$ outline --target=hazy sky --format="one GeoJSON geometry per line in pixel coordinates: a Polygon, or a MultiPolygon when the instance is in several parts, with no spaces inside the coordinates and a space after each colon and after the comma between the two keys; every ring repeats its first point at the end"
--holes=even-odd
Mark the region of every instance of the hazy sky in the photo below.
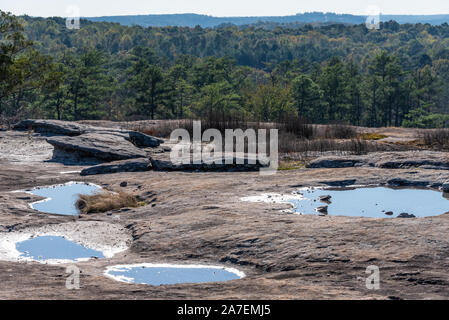
{"type": "Polygon", "coordinates": [[[121,15],[138,14],[183,13],[197,13],[218,16],[245,16],[290,15],[303,12],[318,11],[344,13],[366,14],[367,7],[371,5],[377,5],[384,14],[433,14],[440,13],[449,14],[449,0],[443,0],[312,0],[187,0],[64,0],[0,0],[0,10],[8,11],[18,15],[25,14],[36,16],[68,16],[67,8],[74,5],[79,7],[81,16],[121,15]]]}

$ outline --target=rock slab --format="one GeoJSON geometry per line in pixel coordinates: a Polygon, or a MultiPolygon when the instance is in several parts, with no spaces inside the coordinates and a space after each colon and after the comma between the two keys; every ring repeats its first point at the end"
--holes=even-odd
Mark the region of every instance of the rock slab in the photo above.
{"type": "Polygon", "coordinates": [[[48,143],[54,146],[56,155],[59,156],[63,153],[75,156],[81,159],[86,158],[97,159],[104,162],[108,162],[122,160],[140,158],[146,158],[146,152],[140,149],[119,135],[91,133],[88,133],[73,137],[65,136],[57,136],[46,139],[48,143]]]}
{"type": "Polygon", "coordinates": [[[108,128],[98,127],[81,124],[74,122],[55,120],[41,120],[27,119],[29,120],[24,120],[16,124],[13,128],[15,130],[32,130],[37,133],[52,135],[58,135],[77,136],[88,133],[116,134],[123,137],[140,148],[153,148],[157,147],[164,142],[163,140],[140,132],[113,128],[108,128]]]}
{"type": "Polygon", "coordinates": [[[32,130],[37,133],[46,134],[63,135],[74,136],[79,135],[85,132],[89,128],[87,126],[73,122],[64,121],[56,120],[41,120],[27,119],[29,120],[24,120],[14,125],[13,129],[22,131],[23,130],[32,130]]]}
{"type": "MultiPolygon", "coordinates": [[[[140,159],[135,159],[119,161],[93,166],[82,170],[80,174],[83,176],[102,174],[109,174],[121,172],[140,172],[149,171],[151,168],[151,163],[149,159],[145,158],[138,158],[140,159]]],[[[119,185],[122,187],[126,187],[128,183],[123,182],[119,185]]]]}
{"type": "Polygon", "coordinates": [[[243,172],[248,171],[256,171],[265,166],[258,161],[250,161],[246,158],[244,159],[240,159],[241,163],[238,164],[240,158],[234,157],[229,158],[227,157],[219,157],[213,162],[209,162],[193,163],[193,161],[185,161],[189,163],[174,163],[165,155],[157,157],[155,156],[151,157],[151,162],[154,170],[161,171],[228,171],[226,172],[241,171],[243,172]],[[226,163],[226,159],[227,161],[233,163],[226,163]]]}
{"type": "Polygon", "coordinates": [[[416,168],[436,170],[449,170],[449,158],[445,152],[429,151],[408,151],[406,152],[376,152],[363,155],[328,156],[320,157],[310,162],[307,166],[309,168],[337,168],[360,167],[374,167],[388,169],[403,169],[416,168]]]}

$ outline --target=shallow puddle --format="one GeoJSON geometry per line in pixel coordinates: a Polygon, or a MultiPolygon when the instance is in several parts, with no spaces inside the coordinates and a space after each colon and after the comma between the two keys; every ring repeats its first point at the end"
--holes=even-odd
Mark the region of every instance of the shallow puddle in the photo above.
{"type": "Polygon", "coordinates": [[[406,213],[411,214],[417,217],[424,217],[440,215],[449,212],[449,200],[443,197],[443,193],[434,190],[426,189],[395,189],[383,187],[375,187],[371,188],[341,189],[341,190],[313,188],[301,189],[298,193],[298,199],[288,199],[287,201],[294,205],[296,212],[302,214],[318,214],[317,207],[327,206],[328,215],[352,216],[356,217],[391,218],[397,217],[402,213],[406,213]],[[330,195],[329,201],[320,201],[319,197],[324,197],[330,195]]]}
{"type": "Polygon", "coordinates": [[[105,258],[102,252],[88,248],[59,236],[39,236],[20,242],[16,243],[16,250],[22,253],[21,257],[30,258],[37,261],[52,260],[65,260],[76,261],[89,259],[93,257],[100,258],[105,258]]]}
{"type": "Polygon", "coordinates": [[[144,284],[157,286],[160,285],[166,285],[186,283],[194,283],[219,282],[233,280],[243,278],[245,274],[235,269],[211,266],[191,265],[187,266],[183,265],[155,264],[141,264],[139,265],[129,265],[108,267],[105,273],[105,275],[116,280],[129,283],[144,284]]]}
{"type": "Polygon", "coordinates": [[[69,184],[46,187],[32,189],[27,191],[28,193],[47,198],[47,199],[31,204],[32,208],[38,211],[46,213],[62,215],[78,215],[79,213],[75,205],[79,194],[91,195],[100,190],[99,186],[83,183],[69,183],[69,184]]]}

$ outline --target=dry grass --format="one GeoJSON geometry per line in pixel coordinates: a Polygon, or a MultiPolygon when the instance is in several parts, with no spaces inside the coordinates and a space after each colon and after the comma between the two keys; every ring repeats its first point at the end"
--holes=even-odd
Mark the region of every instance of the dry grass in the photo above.
{"type": "Polygon", "coordinates": [[[21,115],[17,115],[12,117],[7,117],[3,115],[1,115],[0,118],[0,128],[6,129],[7,130],[11,130],[14,125],[22,119],[21,115]]]}
{"type": "Polygon", "coordinates": [[[425,147],[437,150],[449,150],[449,129],[435,129],[433,130],[423,130],[418,133],[418,137],[425,147]]]}
{"type": "MultiPolygon", "coordinates": [[[[271,129],[275,128],[279,130],[279,153],[286,154],[298,152],[302,153],[336,151],[347,153],[362,154],[378,150],[377,146],[367,141],[376,139],[364,139],[359,137],[356,127],[344,124],[316,125],[308,124],[305,120],[293,115],[288,116],[275,123],[251,122],[237,115],[227,114],[213,114],[201,119],[201,126],[202,132],[208,129],[214,128],[224,133],[226,129],[241,129],[244,131],[251,128],[255,130],[262,129],[271,129]]],[[[133,129],[155,136],[167,138],[174,129],[181,128],[186,129],[192,137],[193,126],[193,122],[190,118],[189,120],[181,120],[163,121],[155,123],[143,123],[138,127],[133,129]]],[[[247,142],[245,140],[245,153],[248,149],[247,142]]],[[[266,137],[269,139],[269,132],[266,137]]]]}
{"type": "MultiPolygon", "coordinates": [[[[281,132],[292,134],[297,138],[302,139],[313,139],[315,134],[313,125],[307,123],[302,119],[295,116],[284,117],[282,120],[276,123],[266,123],[255,121],[249,121],[239,114],[213,114],[197,119],[201,121],[201,129],[202,133],[209,129],[216,129],[224,134],[226,129],[241,129],[244,131],[248,129],[253,129],[257,131],[259,129],[272,129],[277,128],[281,132]]],[[[193,119],[186,119],[184,120],[172,120],[162,121],[155,123],[142,123],[126,126],[130,129],[135,130],[150,135],[163,138],[168,138],[173,130],[178,129],[186,129],[192,137],[193,130],[193,119]]]]}
{"type": "Polygon", "coordinates": [[[107,192],[103,192],[92,195],[79,195],[79,198],[75,204],[80,213],[86,214],[93,213],[100,213],[127,207],[137,207],[141,205],[137,200],[135,196],[128,194],[124,192],[115,193],[107,192]]]}
{"type": "Polygon", "coordinates": [[[295,153],[299,152],[300,153],[321,152],[336,151],[354,154],[366,154],[364,153],[379,151],[378,145],[359,139],[315,139],[311,140],[295,139],[294,136],[286,134],[279,134],[279,152],[283,154],[295,153]]]}
{"type": "Polygon", "coordinates": [[[356,138],[357,134],[356,128],[355,127],[343,124],[330,124],[332,125],[327,125],[325,128],[324,137],[327,139],[352,139],[356,138]]]}
{"type": "MultiPolygon", "coordinates": [[[[257,131],[259,129],[278,129],[280,135],[283,134],[293,136],[297,139],[303,140],[326,139],[356,139],[358,135],[355,127],[343,124],[319,125],[315,125],[309,124],[302,119],[295,116],[286,117],[277,122],[265,122],[247,121],[243,118],[228,116],[222,117],[216,116],[197,119],[201,121],[201,129],[202,133],[209,129],[216,129],[224,134],[226,129],[241,129],[244,131],[248,129],[253,129],[257,131]]],[[[151,123],[140,123],[127,126],[130,129],[138,131],[150,135],[163,138],[169,138],[172,131],[179,128],[187,130],[192,137],[193,130],[193,119],[185,120],[170,120],[151,123]]]]}
{"type": "Polygon", "coordinates": [[[192,120],[168,120],[166,121],[159,121],[150,125],[143,123],[132,124],[126,127],[132,130],[138,131],[148,135],[153,136],[160,138],[169,138],[172,131],[179,128],[186,128],[191,133],[193,126],[192,120]]]}

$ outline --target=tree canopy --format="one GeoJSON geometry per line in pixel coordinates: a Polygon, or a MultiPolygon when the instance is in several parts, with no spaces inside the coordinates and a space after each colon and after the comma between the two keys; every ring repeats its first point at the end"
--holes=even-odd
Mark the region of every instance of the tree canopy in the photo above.
{"type": "Polygon", "coordinates": [[[0,116],[40,117],[70,120],[93,119],[166,119],[204,116],[211,113],[238,114],[255,121],[275,121],[287,115],[294,115],[314,123],[331,123],[340,122],[369,126],[394,126],[437,127],[446,126],[449,118],[449,25],[411,24],[401,25],[393,21],[382,23],[380,30],[368,30],[364,24],[354,25],[334,24],[330,25],[290,24],[268,28],[260,24],[241,27],[229,25],[216,28],[158,27],[124,26],[116,23],[81,21],[81,30],[68,30],[62,18],[45,18],[17,17],[1,11],[0,27],[0,116]]]}

